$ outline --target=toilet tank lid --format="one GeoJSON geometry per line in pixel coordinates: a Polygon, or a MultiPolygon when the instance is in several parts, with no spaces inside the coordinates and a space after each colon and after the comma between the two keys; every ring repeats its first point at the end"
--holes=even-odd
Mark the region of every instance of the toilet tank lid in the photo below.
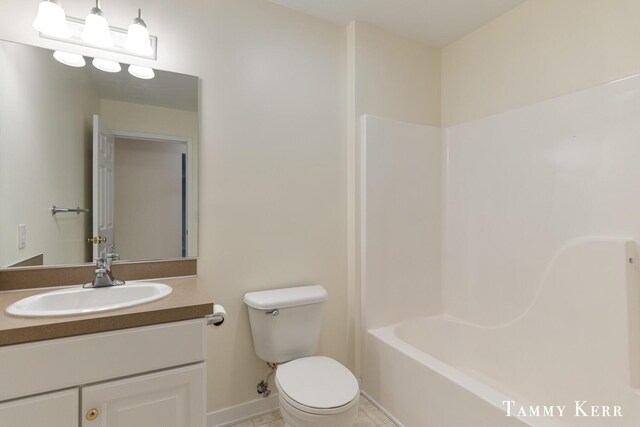
{"type": "Polygon", "coordinates": [[[244,296],[244,303],[251,307],[262,310],[270,310],[319,303],[326,301],[328,297],[327,291],[321,285],[312,285],[310,286],[303,286],[246,293],[244,296]]]}

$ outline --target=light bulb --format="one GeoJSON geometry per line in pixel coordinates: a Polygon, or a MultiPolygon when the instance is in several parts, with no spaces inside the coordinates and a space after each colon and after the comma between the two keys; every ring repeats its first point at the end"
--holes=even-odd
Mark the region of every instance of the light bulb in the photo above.
{"type": "Polygon", "coordinates": [[[156,76],[152,68],[135,65],[130,65],[128,69],[129,73],[135,77],[142,79],[152,79],[156,76]]]}
{"type": "Polygon", "coordinates": [[[128,51],[135,54],[147,56],[151,56],[153,52],[151,44],[149,32],[144,21],[141,18],[141,9],[138,10],[138,15],[129,26],[127,35],[124,44],[124,48],[128,51]]]}
{"type": "Polygon", "coordinates": [[[62,51],[54,51],[53,55],[55,59],[63,64],[74,67],[82,67],[86,65],[86,63],[83,56],[78,54],[62,51]]]}
{"type": "Polygon", "coordinates": [[[65,13],[61,5],[55,0],[42,0],[38,8],[38,13],[32,25],[37,31],[50,36],[58,38],[71,38],[71,33],[68,27],[65,13]]]}
{"type": "Polygon", "coordinates": [[[108,48],[113,47],[113,42],[107,20],[105,19],[101,10],[98,5],[98,1],[96,1],[96,7],[92,8],[85,20],[85,24],[80,38],[85,42],[92,45],[103,48],[108,48]]]}
{"type": "Polygon", "coordinates": [[[102,71],[112,73],[116,73],[121,71],[121,67],[119,63],[115,61],[99,58],[94,58],[92,62],[93,66],[98,69],[102,71]]]}

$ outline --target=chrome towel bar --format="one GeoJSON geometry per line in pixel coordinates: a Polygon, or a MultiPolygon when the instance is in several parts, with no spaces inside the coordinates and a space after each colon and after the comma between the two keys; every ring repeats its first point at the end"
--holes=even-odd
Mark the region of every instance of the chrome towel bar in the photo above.
{"type": "Polygon", "coordinates": [[[53,205],[50,209],[51,214],[54,215],[58,213],[75,213],[79,215],[81,213],[89,213],[90,211],[89,209],[79,208],[80,207],[72,208],[60,208],[53,205]]]}

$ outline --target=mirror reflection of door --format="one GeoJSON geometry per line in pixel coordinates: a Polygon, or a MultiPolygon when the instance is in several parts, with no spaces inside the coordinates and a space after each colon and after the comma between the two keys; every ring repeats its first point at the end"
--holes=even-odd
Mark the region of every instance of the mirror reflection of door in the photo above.
{"type": "Polygon", "coordinates": [[[138,137],[115,137],[115,186],[114,201],[115,243],[117,252],[125,259],[156,258],[177,258],[186,256],[187,250],[187,201],[186,168],[187,146],[185,142],[167,140],[160,136],[142,135],[138,137]]]}
{"type": "Polygon", "coordinates": [[[189,221],[188,216],[189,190],[190,138],[110,130],[96,114],[94,118],[93,177],[93,257],[113,260],[124,259],[160,259],[185,257],[189,255],[189,221]]]}
{"type": "Polygon", "coordinates": [[[98,115],[93,115],[93,183],[92,187],[93,201],[93,238],[93,259],[101,258],[106,260],[110,255],[113,261],[116,256],[114,240],[114,200],[115,138],[111,131],[105,126],[98,115]]]}
{"type": "Polygon", "coordinates": [[[176,258],[188,256],[188,221],[187,214],[188,192],[188,162],[190,137],[174,137],[136,132],[110,131],[96,114],[94,118],[94,216],[93,221],[95,242],[94,247],[94,258],[99,257],[105,259],[149,259],[176,258]]]}

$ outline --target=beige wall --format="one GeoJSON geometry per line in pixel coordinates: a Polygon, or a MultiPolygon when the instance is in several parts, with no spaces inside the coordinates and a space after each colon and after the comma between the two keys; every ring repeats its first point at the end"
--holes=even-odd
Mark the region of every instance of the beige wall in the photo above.
{"type": "Polygon", "coordinates": [[[636,0],[529,0],[491,23],[447,47],[442,51],[443,89],[442,115],[444,127],[453,125],[569,93],[640,72],[640,50],[637,45],[640,38],[640,3],[636,0]]]}
{"type": "Polygon", "coordinates": [[[0,165],[0,267],[43,253],[45,264],[70,264],[90,261],[92,248],[85,242],[90,229],[91,217],[87,214],[50,214],[50,206],[91,208],[91,116],[98,108],[98,100],[85,73],[56,63],[49,52],[31,49],[12,43],[1,43],[0,48],[0,165]],[[19,251],[17,243],[17,224],[25,224],[27,229],[27,246],[19,251]],[[47,74],[41,73],[43,69],[50,70],[47,74]]]}
{"type": "Polygon", "coordinates": [[[366,114],[374,115],[416,124],[440,126],[441,82],[441,71],[440,50],[398,35],[363,22],[352,22],[348,29],[353,39],[354,70],[355,76],[354,82],[356,117],[366,114]]]}
{"type": "MultiPolygon", "coordinates": [[[[329,294],[320,352],[346,363],[348,346],[346,326],[346,97],[346,36],[344,28],[259,0],[226,0],[178,2],[167,0],[139,0],[135,5],[142,8],[151,33],[159,37],[158,62],[139,60],[135,62],[201,77],[199,232],[200,237],[198,271],[216,302],[226,305],[229,318],[223,327],[206,330],[209,344],[208,386],[209,411],[257,398],[255,387],[268,370],[253,352],[247,313],[241,298],[246,291],[309,283],[325,285],[329,294]]],[[[41,40],[31,26],[38,4],[27,6],[20,0],[4,0],[0,23],[0,38],[53,47],[56,42],[41,40]]],[[[112,26],[127,27],[135,12],[128,0],[111,0],[105,10],[112,26]]],[[[89,8],[84,0],[64,0],[64,6],[69,16],[83,17],[89,8]]],[[[92,50],[69,45],[69,49],[87,52],[92,50]]],[[[118,60],[127,58],[122,55],[107,55],[118,60]]]]}
{"type": "Polygon", "coordinates": [[[216,301],[226,306],[232,322],[211,334],[209,384],[210,409],[258,398],[254,386],[267,373],[266,367],[254,354],[250,338],[247,314],[241,298],[246,291],[312,283],[324,285],[329,294],[319,352],[346,363],[348,344],[346,325],[346,231],[345,58],[345,33],[343,28],[261,1],[233,1],[214,2],[206,27],[213,30],[207,49],[213,69],[209,79],[203,77],[201,172],[199,275],[211,281],[211,292],[216,301]]]}
{"type": "Polygon", "coordinates": [[[115,146],[114,235],[115,247],[121,259],[129,260],[178,258],[182,256],[182,155],[186,153],[186,144],[157,141],[146,141],[131,139],[116,138],[115,146]]]}
{"type": "Polygon", "coordinates": [[[196,112],[146,105],[100,99],[100,114],[105,123],[110,129],[122,131],[139,132],[172,136],[190,137],[197,148],[198,136],[198,113],[196,112]]]}
{"type": "Polygon", "coordinates": [[[348,198],[347,214],[348,226],[349,329],[354,335],[355,346],[350,349],[350,358],[359,373],[360,333],[360,257],[359,253],[360,229],[359,159],[360,119],[364,114],[375,115],[408,123],[440,126],[441,82],[441,63],[439,50],[363,22],[354,21],[347,26],[347,153],[349,169],[347,178],[348,198]]]}

